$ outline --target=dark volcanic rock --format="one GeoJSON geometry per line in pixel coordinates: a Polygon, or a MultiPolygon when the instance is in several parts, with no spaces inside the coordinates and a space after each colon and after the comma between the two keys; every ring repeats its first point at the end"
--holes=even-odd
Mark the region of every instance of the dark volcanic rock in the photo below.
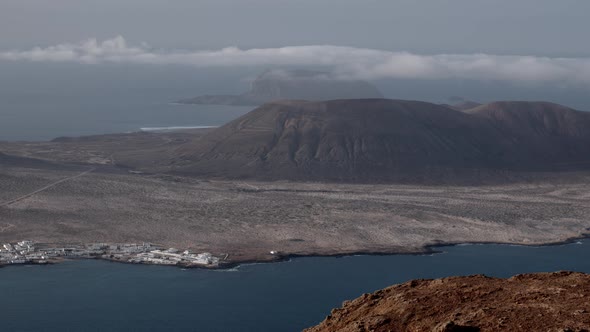
{"type": "Polygon", "coordinates": [[[466,111],[470,114],[485,119],[504,132],[506,137],[510,137],[514,145],[526,148],[527,158],[530,162],[523,165],[528,169],[545,169],[558,170],[585,169],[590,166],[590,112],[581,112],[564,106],[546,102],[494,102],[466,111]]]}
{"type": "Polygon", "coordinates": [[[584,169],[590,165],[590,114],[551,104],[535,103],[497,103],[481,106],[469,112],[460,112],[447,107],[424,102],[380,99],[363,99],[359,100],[338,100],[322,102],[288,101],[269,103],[213,131],[201,139],[182,146],[171,163],[176,172],[233,178],[249,177],[270,179],[353,181],[444,182],[477,181],[484,177],[497,177],[499,172],[516,171],[544,171],[584,169]]]}
{"type": "Polygon", "coordinates": [[[333,332],[372,331],[376,332],[429,331],[437,332],[470,331],[590,331],[590,275],[570,272],[536,274],[518,275],[508,279],[500,279],[481,276],[455,277],[433,280],[415,280],[381,290],[344,303],[342,308],[334,309],[324,321],[306,332],[333,332]]]}
{"type": "Polygon", "coordinates": [[[180,103],[193,104],[208,104],[257,106],[270,101],[286,99],[322,100],[341,99],[374,98],[383,98],[377,88],[365,81],[340,79],[332,77],[329,73],[303,70],[270,70],[262,74],[253,81],[249,92],[239,95],[206,95],[180,101],[180,103]]]}
{"type": "Polygon", "coordinates": [[[20,168],[52,170],[65,170],[76,171],[87,170],[88,166],[82,164],[74,163],[69,163],[46,160],[35,158],[19,156],[4,153],[0,152],[0,171],[4,168],[20,168]]]}
{"type": "Polygon", "coordinates": [[[514,133],[520,133],[527,135],[541,137],[576,137],[585,138],[590,137],[590,112],[582,112],[557,104],[545,102],[523,102],[513,101],[511,102],[495,102],[479,106],[475,108],[468,110],[467,113],[491,120],[496,125],[509,130],[514,133]]]}

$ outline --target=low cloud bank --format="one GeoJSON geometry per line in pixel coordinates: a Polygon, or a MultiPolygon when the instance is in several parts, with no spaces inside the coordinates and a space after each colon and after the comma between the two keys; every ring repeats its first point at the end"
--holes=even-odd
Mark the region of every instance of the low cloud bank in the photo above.
{"type": "Polygon", "coordinates": [[[115,38],[103,41],[92,39],[79,43],[67,43],[43,48],[38,47],[28,50],[0,51],[0,60],[10,61],[59,62],[72,62],[88,64],[113,63],[146,64],[174,64],[204,67],[259,66],[330,66],[337,77],[344,79],[380,79],[384,78],[407,79],[443,79],[456,78],[482,80],[495,80],[521,82],[557,82],[563,84],[590,85],[590,58],[558,58],[531,56],[512,56],[481,54],[455,54],[421,55],[404,52],[395,52],[372,49],[326,45],[294,46],[275,48],[242,49],[230,47],[219,50],[193,51],[154,50],[146,46],[129,46],[123,37],[119,36],[115,38]]]}

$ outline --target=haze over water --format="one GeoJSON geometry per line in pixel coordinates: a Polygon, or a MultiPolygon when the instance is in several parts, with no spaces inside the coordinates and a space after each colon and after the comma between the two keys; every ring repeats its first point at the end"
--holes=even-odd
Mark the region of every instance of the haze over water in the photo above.
{"type": "MultiPolygon", "coordinates": [[[[48,63],[0,62],[0,140],[47,140],[63,136],[77,136],[137,131],[145,127],[219,126],[248,112],[255,107],[188,105],[173,104],[174,101],[206,94],[238,94],[248,90],[250,81],[269,67],[263,66],[243,68],[196,68],[176,65],[156,66],[104,64],[94,65],[48,63]]],[[[481,102],[500,100],[549,100],[582,110],[590,110],[590,97],[586,90],[557,88],[545,86],[518,86],[496,82],[486,82],[455,80],[382,80],[373,82],[387,98],[420,100],[441,103],[447,102],[448,97],[458,95],[481,102]]]]}
{"type": "Polygon", "coordinates": [[[172,66],[158,69],[141,67],[56,65],[34,65],[8,66],[0,64],[3,75],[0,79],[0,140],[48,140],[63,136],[77,136],[136,131],[146,127],[219,126],[253,109],[249,107],[182,105],[172,103],[177,100],[205,93],[209,90],[235,92],[241,87],[238,79],[233,86],[230,80],[223,80],[223,73],[212,74],[204,70],[198,71],[172,66]]]}
{"type": "Polygon", "coordinates": [[[212,271],[199,269],[187,270],[171,267],[130,265],[91,260],[75,261],[49,266],[17,266],[0,269],[0,314],[2,329],[20,331],[297,331],[318,323],[335,307],[339,307],[342,302],[393,284],[417,278],[434,278],[457,275],[485,274],[489,276],[506,277],[521,273],[566,270],[590,272],[590,239],[571,244],[555,246],[531,247],[496,245],[473,245],[438,248],[444,253],[431,255],[353,256],[338,258],[313,257],[295,259],[289,262],[247,265],[231,270],[212,271]]]}

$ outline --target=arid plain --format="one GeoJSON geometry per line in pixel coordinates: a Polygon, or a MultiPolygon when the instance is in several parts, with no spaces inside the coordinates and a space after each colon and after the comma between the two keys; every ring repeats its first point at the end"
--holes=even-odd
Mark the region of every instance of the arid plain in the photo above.
{"type": "Polygon", "coordinates": [[[340,184],[204,180],[167,175],[127,174],[123,172],[105,172],[99,169],[88,172],[84,169],[65,171],[15,168],[3,168],[0,177],[0,201],[0,241],[32,240],[37,242],[67,244],[105,242],[121,243],[148,242],[168,247],[189,248],[221,255],[227,254],[230,262],[277,259],[269,251],[277,251],[284,255],[329,255],[355,253],[392,253],[425,252],[426,246],[464,242],[495,242],[533,245],[557,242],[584,235],[590,228],[590,181],[575,183],[536,183],[499,186],[465,187],[340,184]]]}

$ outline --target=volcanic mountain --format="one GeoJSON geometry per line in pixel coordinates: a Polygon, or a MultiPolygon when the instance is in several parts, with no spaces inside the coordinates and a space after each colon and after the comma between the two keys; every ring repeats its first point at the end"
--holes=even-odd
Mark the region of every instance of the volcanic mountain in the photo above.
{"type": "Polygon", "coordinates": [[[590,167],[590,112],[582,112],[561,105],[545,102],[494,102],[465,111],[470,114],[486,120],[501,131],[505,136],[510,138],[513,145],[525,148],[527,159],[529,163],[521,165],[531,169],[548,169],[552,170],[567,169],[585,169],[590,167]]]}
{"type": "Polygon", "coordinates": [[[257,106],[272,101],[286,99],[325,100],[335,99],[382,98],[381,94],[377,88],[366,81],[342,79],[335,77],[330,73],[306,70],[282,70],[277,69],[264,72],[253,81],[249,91],[240,95],[206,95],[178,101],[187,104],[211,104],[257,106]]]}
{"type": "Polygon", "coordinates": [[[590,114],[554,104],[531,102],[500,102],[483,105],[471,110],[462,112],[440,105],[416,101],[374,99],[320,101],[283,101],[266,104],[241,117],[178,149],[171,163],[176,172],[233,178],[289,179],[294,180],[430,182],[434,181],[477,180],[482,177],[495,177],[498,173],[590,169],[590,114]]]}

